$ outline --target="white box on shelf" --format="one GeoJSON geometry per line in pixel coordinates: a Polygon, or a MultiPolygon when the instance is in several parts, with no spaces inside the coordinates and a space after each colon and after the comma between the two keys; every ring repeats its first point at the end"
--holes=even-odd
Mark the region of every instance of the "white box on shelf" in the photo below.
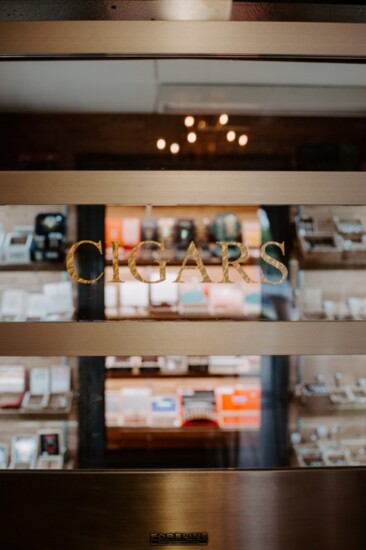
{"type": "Polygon", "coordinates": [[[51,365],[51,373],[50,386],[51,394],[57,394],[66,393],[70,392],[71,388],[71,371],[70,366],[66,365],[51,365]]]}
{"type": "Polygon", "coordinates": [[[8,465],[8,456],[9,450],[7,445],[0,443],[0,470],[6,469],[8,465]]]}
{"type": "Polygon", "coordinates": [[[40,456],[37,461],[36,469],[41,470],[55,470],[62,469],[64,460],[62,456],[40,456]]]}
{"type": "Polygon", "coordinates": [[[149,426],[151,422],[151,411],[150,407],[151,395],[151,389],[147,387],[142,388],[134,387],[127,387],[120,390],[120,413],[121,417],[119,421],[122,425],[134,427],[143,426],[149,426]]]}
{"type": "MultiPolygon", "coordinates": [[[[166,278],[164,282],[153,284],[151,284],[151,304],[154,306],[159,306],[164,305],[175,306],[178,304],[179,296],[179,284],[175,283],[174,282],[178,276],[178,272],[169,272],[166,274],[166,278]]],[[[158,279],[158,273],[150,278],[151,281],[158,279]]]]}
{"type": "Polygon", "coordinates": [[[4,245],[4,262],[10,264],[26,264],[30,263],[30,253],[33,236],[33,227],[20,227],[15,230],[16,231],[10,232],[6,235],[4,245]]]}
{"type": "Polygon", "coordinates": [[[154,427],[179,427],[178,410],[177,395],[156,395],[151,397],[151,425],[154,427]]]}
{"type": "Polygon", "coordinates": [[[47,313],[49,320],[68,319],[72,317],[74,310],[73,291],[71,282],[67,281],[67,282],[52,283],[46,284],[43,286],[45,297],[46,297],[47,313]]]}
{"type": "Polygon", "coordinates": [[[11,452],[11,458],[10,469],[31,469],[35,467],[37,457],[38,447],[38,437],[35,435],[16,435],[12,437],[11,452]]]}
{"type": "Polygon", "coordinates": [[[30,371],[30,390],[25,395],[22,404],[22,408],[27,409],[41,409],[47,407],[49,401],[50,389],[50,370],[47,368],[32,368],[30,371]]]}
{"type": "Polygon", "coordinates": [[[27,303],[27,292],[21,289],[7,289],[2,292],[1,307],[1,316],[4,320],[8,320],[20,321],[25,318],[27,303]]]}
{"type": "Polygon", "coordinates": [[[123,311],[126,308],[140,308],[144,309],[148,308],[149,302],[149,285],[138,282],[132,281],[127,281],[119,285],[120,289],[120,305],[123,311]]]}
{"type": "Polygon", "coordinates": [[[32,292],[27,295],[26,318],[28,320],[44,320],[47,315],[47,309],[46,298],[43,293],[34,293],[32,292]]]}
{"type": "Polygon", "coordinates": [[[5,242],[5,232],[3,224],[0,224],[0,262],[3,262],[4,244],[5,242]]]}
{"type": "Polygon", "coordinates": [[[105,395],[105,418],[106,426],[118,426],[120,417],[120,391],[106,390],[105,395]]]}

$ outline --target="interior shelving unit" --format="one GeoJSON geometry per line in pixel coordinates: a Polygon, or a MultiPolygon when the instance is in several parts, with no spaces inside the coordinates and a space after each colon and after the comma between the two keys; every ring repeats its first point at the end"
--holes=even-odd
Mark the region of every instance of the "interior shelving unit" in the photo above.
{"type": "MultiPolygon", "coordinates": [[[[16,364],[24,367],[24,382],[26,392],[30,387],[31,374],[34,368],[51,369],[52,365],[68,365],[70,371],[71,391],[65,397],[65,403],[58,408],[45,407],[39,406],[34,408],[23,405],[24,401],[18,402],[18,408],[0,408],[0,441],[10,449],[13,436],[37,436],[39,430],[61,431],[65,450],[64,454],[66,461],[62,466],[67,469],[77,467],[78,441],[78,432],[77,379],[77,361],[65,357],[62,353],[57,357],[51,353],[48,357],[32,356],[19,350],[17,344],[9,357],[2,354],[1,365],[11,366],[16,364]]],[[[29,259],[28,263],[10,263],[0,262],[0,290],[11,289],[19,289],[27,293],[42,293],[42,285],[66,281],[66,269],[65,262],[34,262],[29,259]]],[[[34,225],[36,216],[42,212],[65,212],[63,205],[18,205],[13,208],[2,202],[0,218],[3,230],[7,233],[14,231],[17,227],[26,225],[29,229],[34,225]]],[[[75,217],[73,212],[68,220],[67,229],[68,234],[73,241],[75,233],[75,217]]],[[[24,312],[24,320],[12,321],[15,326],[24,322],[26,324],[24,312]]]]}

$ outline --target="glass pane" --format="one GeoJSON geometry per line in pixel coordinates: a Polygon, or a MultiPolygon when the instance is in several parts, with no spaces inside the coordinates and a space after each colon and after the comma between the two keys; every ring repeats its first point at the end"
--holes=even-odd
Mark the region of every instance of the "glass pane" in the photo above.
{"type": "MultiPolygon", "coordinates": [[[[190,195],[185,205],[160,206],[157,200],[132,206],[123,204],[122,190],[120,205],[80,205],[0,206],[0,321],[188,320],[197,321],[197,340],[200,320],[354,320],[366,319],[366,294],[362,276],[366,265],[366,207],[332,206],[332,192],[327,206],[267,205],[265,195],[258,205],[248,206],[233,198],[230,206],[189,205],[190,195]],[[260,253],[260,246],[272,241],[285,246],[269,245],[267,253],[287,269],[283,272],[260,253]],[[66,256],[74,244],[87,240],[93,242],[75,248],[74,263],[66,267],[66,256]]],[[[147,170],[222,171],[222,188],[230,171],[294,171],[294,187],[298,186],[295,171],[360,172],[365,171],[365,65],[255,61],[147,59],[143,60],[6,62],[0,65],[0,98],[0,171],[49,171],[50,187],[54,171],[147,170]]],[[[229,348],[224,356],[161,356],[52,358],[6,357],[0,360],[0,442],[8,448],[6,466],[12,462],[13,436],[36,436],[39,450],[41,429],[63,431],[63,467],[100,468],[274,467],[365,464],[365,357],[231,357],[229,348]],[[53,365],[72,366],[71,402],[64,399],[69,390],[61,393],[61,403],[69,402],[72,409],[51,414],[53,365]]],[[[37,464],[39,452],[27,438],[24,445],[35,459],[21,464],[37,464]]],[[[207,194],[215,192],[208,184],[207,194]]]]}
{"type": "Polygon", "coordinates": [[[13,469],[96,468],[137,469],[144,468],[232,468],[358,466],[366,465],[366,356],[306,356],[300,357],[214,356],[109,356],[104,358],[19,357],[2,357],[0,361],[0,449],[1,467],[13,469]]]}
{"type": "Polygon", "coordinates": [[[0,320],[5,321],[46,321],[150,319],[181,320],[230,319],[243,320],[364,320],[366,316],[366,295],[363,277],[366,266],[366,206],[209,206],[205,205],[74,207],[76,206],[0,206],[0,320]],[[77,224],[83,227],[83,233],[77,231],[77,224]]]}

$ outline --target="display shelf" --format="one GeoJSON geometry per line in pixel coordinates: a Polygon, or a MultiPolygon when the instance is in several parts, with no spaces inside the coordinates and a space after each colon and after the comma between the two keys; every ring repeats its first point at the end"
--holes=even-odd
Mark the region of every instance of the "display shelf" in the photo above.
{"type": "Polygon", "coordinates": [[[54,262],[56,263],[48,262],[30,262],[25,264],[9,263],[0,263],[0,272],[33,272],[42,271],[59,272],[66,271],[65,263],[61,262],[54,262]]]}
{"type": "Polygon", "coordinates": [[[66,409],[61,411],[47,408],[41,410],[37,409],[32,410],[18,409],[0,409],[0,420],[23,420],[30,419],[40,421],[49,420],[58,421],[62,421],[73,420],[76,414],[76,407],[74,401],[71,406],[66,409]]]}
{"type": "Polygon", "coordinates": [[[173,379],[182,379],[186,380],[198,378],[222,378],[227,379],[228,377],[241,378],[247,378],[260,377],[260,374],[256,373],[230,373],[222,374],[202,373],[190,372],[178,374],[156,373],[142,373],[136,374],[123,372],[126,370],[122,368],[106,368],[106,379],[126,379],[130,380],[149,379],[162,379],[166,380],[173,379]]]}
{"type": "MultiPolygon", "coordinates": [[[[137,259],[138,266],[155,266],[154,261],[162,260],[166,261],[169,267],[181,267],[184,259],[184,255],[181,259],[175,258],[145,258],[137,259]]],[[[221,267],[222,263],[222,258],[212,258],[203,258],[203,262],[206,267],[215,266],[221,267]]],[[[259,258],[250,257],[242,264],[243,266],[254,265],[259,265],[259,258]]],[[[128,266],[128,259],[124,259],[118,261],[119,266],[122,267],[128,266]]],[[[188,266],[196,266],[195,262],[189,259],[186,264],[188,266]]],[[[105,266],[112,266],[112,260],[105,260],[105,266]]],[[[366,262],[365,265],[366,268],[366,262]]]]}
{"type": "Polygon", "coordinates": [[[293,254],[293,259],[297,260],[299,264],[299,270],[304,271],[318,271],[341,270],[359,270],[366,269],[366,259],[360,259],[358,260],[353,258],[349,259],[345,259],[340,262],[313,260],[307,260],[301,255],[299,251],[295,250],[293,254]]]}
{"type": "Polygon", "coordinates": [[[299,417],[322,417],[326,416],[361,415],[366,415],[366,404],[364,405],[357,405],[353,406],[347,405],[333,407],[331,406],[325,408],[319,409],[309,409],[305,407],[297,405],[296,410],[296,415],[299,417]]]}
{"type": "Polygon", "coordinates": [[[366,270],[366,261],[364,260],[359,262],[351,261],[342,261],[342,263],[324,263],[315,261],[311,261],[299,260],[299,270],[316,271],[339,270],[366,270]]]}
{"type": "Polygon", "coordinates": [[[259,429],[237,428],[202,427],[157,428],[155,427],[123,427],[109,426],[107,429],[107,448],[109,451],[118,450],[125,448],[131,449],[144,447],[148,446],[150,448],[154,447],[159,448],[169,447],[180,448],[194,447],[221,446],[233,438],[238,437],[243,433],[247,437],[252,438],[256,440],[259,429]]]}
{"type": "Polygon", "coordinates": [[[259,315],[242,315],[231,312],[225,312],[223,313],[219,312],[211,314],[207,313],[182,313],[174,311],[161,311],[155,310],[146,314],[140,314],[125,316],[107,316],[108,321],[122,321],[155,320],[178,321],[182,320],[187,321],[214,321],[225,320],[248,321],[254,321],[259,319],[259,315]]]}

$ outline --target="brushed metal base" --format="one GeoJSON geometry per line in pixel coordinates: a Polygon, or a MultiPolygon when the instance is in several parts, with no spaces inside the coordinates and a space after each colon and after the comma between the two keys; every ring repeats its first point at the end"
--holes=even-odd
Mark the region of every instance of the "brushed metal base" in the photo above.
{"type": "Polygon", "coordinates": [[[48,550],[86,548],[93,550],[143,550],[151,548],[151,542],[159,540],[176,541],[183,535],[196,534],[196,543],[212,550],[363,550],[366,543],[366,524],[364,517],[366,506],[366,469],[344,469],[277,471],[257,471],[79,472],[40,473],[6,472],[0,474],[0,541],[7,550],[24,547],[48,550]],[[156,534],[163,534],[160,540],[156,534]]]}

